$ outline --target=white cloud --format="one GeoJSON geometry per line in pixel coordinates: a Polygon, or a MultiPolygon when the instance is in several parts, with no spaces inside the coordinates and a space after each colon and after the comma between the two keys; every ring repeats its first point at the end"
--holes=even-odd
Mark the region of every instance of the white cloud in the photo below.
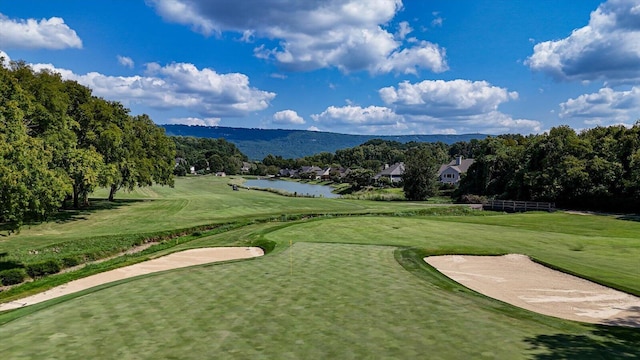
{"type": "Polygon", "coordinates": [[[544,72],[557,80],[574,81],[597,81],[601,80],[612,83],[630,83],[640,81],[640,13],[637,0],[610,0],[600,5],[592,14],[587,26],[574,30],[570,36],[560,40],[543,42],[534,46],[534,53],[525,62],[532,70],[544,72]]]}
{"type": "Polygon", "coordinates": [[[499,105],[518,98],[518,92],[510,92],[506,89],[494,86],[485,81],[473,81],[459,79],[450,81],[436,80],[427,80],[417,83],[402,82],[397,87],[386,87],[379,90],[379,94],[384,103],[392,108],[395,113],[402,116],[405,123],[410,129],[417,129],[434,133],[451,133],[452,129],[457,129],[461,133],[478,132],[492,134],[511,132],[520,133],[530,133],[539,132],[541,128],[541,123],[535,120],[521,119],[514,119],[509,115],[502,113],[498,110],[499,105]]]}
{"type": "Polygon", "coordinates": [[[398,28],[396,35],[397,38],[401,40],[405,39],[407,35],[413,32],[413,28],[410,26],[408,22],[404,21],[403,21],[399,23],[398,28]]]}
{"type": "Polygon", "coordinates": [[[280,124],[305,124],[305,120],[301,117],[293,110],[286,110],[277,112],[273,116],[273,123],[280,124]]]}
{"type": "Polygon", "coordinates": [[[117,54],[117,58],[120,65],[130,68],[133,68],[135,64],[133,60],[129,57],[118,55],[117,54]]]}
{"type": "Polygon", "coordinates": [[[617,124],[632,123],[640,117],[640,87],[636,86],[627,91],[616,91],[607,87],[600,89],[597,93],[585,94],[581,95],[574,99],[570,99],[560,105],[561,110],[559,114],[561,118],[583,118],[586,125],[600,125],[605,124],[612,125],[617,124]]]}
{"type": "Polygon", "coordinates": [[[401,26],[397,39],[383,27],[402,9],[402,0],[321,0],[309,1],[285,0],[266,2],[260,6],[249,6],[243,1],[228,2],[200,0],[147,0],[148,4],[152,5],[161,16],[168,21],[191,25],[195,30],[207,35],[227,31],[240,33],[245,40],[267,39],[279,41],[277,46],[258,45],[254,50],[255,57],[272,60],[284,68],[296,71],[305,71],[333,67],[345,72],[366,70],[372,73],[388,72],[407,73],[416,73],[418,69],[426,69],[436,72],[447,71],[444,48],[426,41],[419,41],[408,48],[402,41],[410,29],[407,24],[401,26]]]}
{"type": "Polygon", "coordinates": [[[182,63],[174,63],[164,66],[154,63],[149,63],[145,76],[108,76],[96,72],[92,72],[82,75],[76,74],[69,70],[57,68],[50,64],[35,64],[31,66],[37,71],[46,69],[60,73],[64,78],[74,80],[92,89],[94,94],[112,100],[118,100],[127,105],[131,103],[137,103],[158,109],[166,109],[183,108],[194,112],[205,118],[230,117],[242,117],[252,112],[266,109],[276,94],[250,87],[249,79],[246,75],[238,73],[218,74],[215,70],[207,68],[199,69],[192,64],[182,63]]]}
{"type": "Polygon", "coordinates": [[[40,49],[38,48],[51,49],[82,48],[82,42],[74,30],[67,26],[62,18],[54,17],[38,20],[34,19],[20,20],[13,20],[0,13],[0,47],[7,49],[40,49]]]}
{"type": "Polygon", "coordinates": [[[2,59],[3,60],[1,64],[2,65],[5,67],[8,67],[10,63],[11,59],[8,54],[1,50],[0,51],[0,59],[2,59]]]}
{"type": "Polygon", "coordinates": [[[188,117],[184,118],[175,118],[171,119],[166,122],[168,124],[179,124],[188,125],[195,126],[193,125],[200,126],[218,126],[221,120],[220,118],[205,118],[188,117]]]}
{"type": "Polygon", "coordinates": [[[434,18],[431,22],[431,26],[434,27],[442,27],[444,20],[439,14],[439,12],[434,12],[431,14],[435,17],[434,18]]]}
{"type": "Polygon", "coordinates": [[[309,131],[320,131],[319,128],[318,128],[315,126],[311,126],[306,129],[309,131]]]}
{"type": "Polygon", "coordinates": [[[393,110],[386,107],[370,106],[365,108],[358,106],[347,105],[342,107],[329,106],[323,113],[311,115],[311,118],[324,128],[328,128],[334,131],[339,131],[347,133],[368,133],[372,134],[397,133],[407,129],[403,117],[394,113],[393,110]]]}
{"type": "Polygon", "coordinates": [[[379,95],[385,104],[394,106],[397,113],[402,114],[425,115],[432,117],[446,117],[481,114],[496,110],[500,104],[518,98],[517,92],[509,92],[505,89],[490,85],[485,81],[458,80],[449,81],[437,80],[427,80],[413,84],[405,81],[399,84],[397,88],[393,87],[386,87],[379,90],[379,95]]]}

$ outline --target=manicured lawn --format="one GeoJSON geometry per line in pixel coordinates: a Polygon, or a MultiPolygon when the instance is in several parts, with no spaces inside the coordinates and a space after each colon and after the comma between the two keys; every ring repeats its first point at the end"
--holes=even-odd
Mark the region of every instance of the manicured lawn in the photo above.
{"type": "Polygon", "coordinates": [[[123,259],[122,263],[193,247],[261,244],[276,246],[272,252],[258,259],[194,267],[135,278],[33,306],[0,314],[0,352],[3,358],[126,359],[190,358],[349,359],[376,358],[493,358],[510,359],[639,358],[640,330],[583,324],[535,314],[476,294],[448,279],[421,261],[427,254],[526,254],[554,266],[637,295],[640,289],[640,222],[620,220],[613,217],[539,213],[481,216],[448,216],[445,208],[434,208],[437,216],[406,216],[409,211],[429,208],[429,204],[284,197],[261,191],[232,191],[225,179],[210,177],[179,178],[175,188],[150,188],[119,197],[130,199],[111,210],[93,209],[60,221],[34,226],[18,235],[0,238],[0,253],[23,252],[51,244],[80,244],[87,236],[112,241],[117,237],[206,224],[246,221],[247,225],[209,236],[195,235],[159,247],[160,251],[123,259]],[[333,214],[349,215],[288,221],[297,214],[333,214]],[[269,217],[279,221],[251,223],[251,219],[269,217]],[[387,216],[361,214],[385,212],[387,216]]]}
{"type": "MultiPolygon", "coordinates": [[[[299,242],[292,248],[256,260],[213,266],[204,266],[147,277],[101,290],[39,311],[0,326],[0,349],[6,358],[56,358],[75,359],[98,358],[182,358],[270,358],[279,359],[322,358],[480,358],[526,358],[545,353],[546,348],[534,349],[531,344],[562,333],[596,342],[592,327],[545,317],[541,317],[485,299],[460,289],[446,290],[406,271],[394,258],[394,249],[390,247],[299,242]]],[[[596,355],[616,355],[605,351],[630,351],[630,345],[620,344],[588,349],[596,355]]]]}
{"type": "Polygon", "coordinates": [[[267,240],[296,239],[311,242],[331,242],[419,247],[431,254],[499,254],[516,253],[525,254],[545,263],[640,296],[640,222],[627,221],[601,216],[585,216],[560,213],[534,213],[481,217],[430,217],[420,218],[376,217],[343,218],[308,222],[283,228],[266,235],[267,240]]]}
{"type": "MultiPolygon", "coordinates": [[[[394,203],[316,198],[300,198],[286,197],[262,191],[233,191],[228,184],[231,179],[211,176],[177,178],[175,188],[156,187],[137,189],[131,193],[119,192],[116,197],[120,201],[115,204],[109,204],[104,201],[95,200],[96,208],[79,211],[69,211],[66,215],[49,222],[32,226],[25,226],[19,235],[0,236],[0,254],[20,249],[30,250],[71,240],[102,236],[151,233],[161,231],[186,228],[198,225],[221,223],[259,217],[278,216],[282,214],[385,211],[390,212],[429,207],[429,204],[411,203],[394,203]],[[103,210],[104,206],[112,209],[103,210]]],[[[108,193],[104,189],[94,194],[97,199],[105,199],[108,193]]]]}

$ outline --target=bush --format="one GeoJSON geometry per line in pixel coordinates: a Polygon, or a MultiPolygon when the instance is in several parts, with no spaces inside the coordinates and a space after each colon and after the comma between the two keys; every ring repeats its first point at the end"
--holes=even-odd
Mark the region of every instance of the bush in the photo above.
{"type": "Polygon", "coordinates": [[[74,256],[69,256],[62,258],[62,263],[64,266],[65,267],[72,267],[80,264],[81,262],[79,258],[74,256]]]}
{"type": "Polygon", "coordinates": [[[61,264],[56,260],[47,260],[45,261],[26,265],[26,271],[29,276],[33,278],[41,277],[47,275],[58,273],[61,269],[61,264]]]}
{"type": "Polygon", "coordinates": [[[18,284],[23,282],[27,275],[24,269],[20,268],[11,269],[0,271],[0,283],[4,286],[18,284]]]}
{"type": "Polygon", "coordinates": [[[487,198],[485,196],[470,194],[466,194],[461,196],[459,201],[460,203],[469,204],[480,204],[485,203],[487,202],[487,198]]]}

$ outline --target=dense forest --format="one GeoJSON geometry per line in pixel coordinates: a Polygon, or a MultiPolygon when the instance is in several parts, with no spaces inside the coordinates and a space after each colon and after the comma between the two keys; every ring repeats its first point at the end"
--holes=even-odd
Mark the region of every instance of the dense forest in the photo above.
{"type": "Polygon", "coordinates": [[[473,194],[502,199],[542,201],[551,201],[562,207],[625,212],[640,211],[640,121],[632,127],[628,128],[621,126],[597,127],[577,133],[568,126],[555,127],[545,134],[525,136],[517,135],[503,135],[460,145],[459,149],[476,160],[460,183],[457,194],[473,194]]]}
{"type": "Polygon", "coordinates": [[[193,167],[197,174],[204,174],[222,172],[230,175],[234,175],[240,173],[243,163],[248,160],[247,156],[242,153],[235,145],[222,138],[218,139],[173,136],[170,138],[174,141],[176,148],[176,166],[174,171],[174,175],[183,176],[189,173],[190,167],[193,167]]]}
{"type": "Polygon", "coordinates": [[[113,200],[119,189],[131,189],[136,186],[148,186],[153,184],[172,185],[175,153],[175,145],[147,115],[132,116],[122,104],[93,96],[90,89],[74,81],[64,80],[58,74],[45,71],[35,72],[23,62],[13,62],[6,66],[0,60],[0,223],[10,230],[17,229],[24,221],[45,219],[63,207],[80,207],[88,204],[90,194],[98,187],[110,188],[109,200],[113,200]]]}

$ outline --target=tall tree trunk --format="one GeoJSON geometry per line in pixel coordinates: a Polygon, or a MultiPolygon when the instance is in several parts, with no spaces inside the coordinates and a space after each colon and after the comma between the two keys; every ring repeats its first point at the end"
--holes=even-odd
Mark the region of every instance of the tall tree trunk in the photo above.
{"type": "Polygon", "coordinates": [[[113,202],[114,200],[115,195],[118,189],[117,185],[113,184],[112,184],[110,188],[110,192],[109,194],[108,201],[109,201],[113,202]]]}
{"type": "Polygon", "coordinates": [[[73,207],[74,209],[78,209],[79,207],[79,191],[77,185],[74,185],[73,188],[73,207]]]}
{"type": "Polygon", "coordinates": [[[84,192],[83,195],[83,205],[84,207],[88,207],[90,205],[89,198],[89,194],[88,192],[84,192]]]}

